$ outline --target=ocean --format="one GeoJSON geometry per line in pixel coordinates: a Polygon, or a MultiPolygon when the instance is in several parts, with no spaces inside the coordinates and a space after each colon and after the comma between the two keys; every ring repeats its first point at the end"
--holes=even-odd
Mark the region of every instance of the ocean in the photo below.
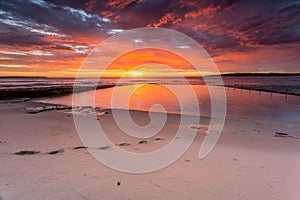
{"type": "MultiPolygon", "coordinates": [[[[201,116],[211,116],[211,99],[210,94],[203,80],[198,78],[188,78],[189,85],[184,84],[181,80],[169,78],[129,78],[121,81],[122,86],[97,90],[94,95],[93,91],[89,91],[73,94],[80,100],[79,104],[73,106],[85,106],[92,105],[103,108],[116,108],[148,111],[150,110],[160,112],[188,114],[191,115],[196,114],[195,109],[199,107],[201,116]],[[194,93],[198,101],[197,105],[190,103],[194,93]],[[95,97],[95,104],[93,104],[93,97],[95,97]],[[181,104],[186,106],[181,109],[181,104]],[[192,88],[192,94],[188,91],[192,88]],[[133,94],[128,97],[129,93],[133,94]]],[[[296,76],[238,77],[223,77],[224,85],[230,86],[225,88],[227,104],[227,117],[239,119],[247,119],[270,120],[276,117],[286,122],[300,122],[300,95],[300,80],[300,76],[296,76]],[[287,91],[296,95],[290,95],[259,91],[266,88],[273,88],[275,92],[283,92],[287,91]],[[258,90],[247,90],[246,87],[258,90]]],[[[74,79],[24,78],[0,78],[0,89],[17,89],[37,87],[55,87],[73,85],[74,79]]],[[[46,103],[60,104],[65,105],[72,106],[72,94],[67,96],[37,98],[35,101],[46,103]]],[[[99,84],[113,84],[117,83],[117,79],[110,78],[100,79],[99,84]]],[[[87,85],[93,85],[96,79],[80,79],[80,84],[87,85]]],[[[210,77],[210,84],[214,85],[214,77],[210,77]]],[[[210,86],[214,88],[223,89],[219,86],[210,86]]]]}
{"type": "MultiPolygon", "coordinates": [[[[270,90],[274,92],[279,92],[300,95],[300,76],[234,76],[230,77],[222,77],[225,86],[234,87],[241,87],[253,89],[264,90],[270,90]]],[[[49,87],[70,86],[74,84],[74,79],[70,78],[7,78],[0,78],[0,89],[14,89],[38,87],[49,87]]],[[[183,84],[182,80],[170,77],[168,78],[141,78],[130,78],[124,79],[119,83],[126,84],[152,83],[157,84],[183,84]]],[[[190,84],[197,85],[201,85],[205,84],[204,80],[197,77],[186,78],[190,84]]],[[[114,84],[118,82],[118,79],[114,78],[102,78],[99,82],[99,84],[114,84]]],[[[95,79],[79,79],[79,82],[86,85],[93,84],[99,80],[95,79]]],[[[215,83],[215,77],[207,77],[211,85],[215,83]]]]}

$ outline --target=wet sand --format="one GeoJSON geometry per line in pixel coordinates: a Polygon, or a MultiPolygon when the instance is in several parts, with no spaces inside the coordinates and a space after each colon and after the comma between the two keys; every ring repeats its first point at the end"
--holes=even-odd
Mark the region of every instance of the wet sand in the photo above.
{"type": "MultiPolygon", "coordinates": [[[[205,130],[199,130],[193,143],[183,156],[170,166],[155,172],[143,174],[130,174],[117,171],[105,166],[95,159],[88,151],[92,147],[84,146],[80,140],[75,128],[72,116],[67,110],[50,110],[33,114],[26,111],[28,107],[44,106],[45,105],[29,102],[5,103],[0,103],[0,199],[24,200],[29,199],[217,199],[280,199],[295,200],[299,198],[300,174],[300,153],[299,124],[283,122],[279,120],[268,121],[227,119],[221,137],[212,152],[206,158],[199,160],[197,154],[205,136],[205,130]]],[[[148,152],[161,147],[168,143],[174,136],[174,132],[178,127],[178,115],[168,115],[167,127],[158,135],[144,139],[127,137],[115,126],[110,109],[98,116],[98,122],[111,133],[110,138],[115,144],[109,147],[98,147],[98,151],[106,151],[111,152],[116,148],[122,148],[127,151],[138,152],[148,152]]],[[[149,113],[138,111],[131,111],[131,115],[142,123],[147,123],[149,113]]],[[[209,120],[202,120],[203,125],[209,120]]]]}

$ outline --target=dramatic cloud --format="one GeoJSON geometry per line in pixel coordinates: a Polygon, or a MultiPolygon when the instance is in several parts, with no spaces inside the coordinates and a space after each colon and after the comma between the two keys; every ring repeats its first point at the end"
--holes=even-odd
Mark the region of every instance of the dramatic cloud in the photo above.
{"type": "Polygon", "coordinates": [[[17,0],[15,1],[0,1],[0,75],[16,71],[20,72],[25,71],[43,74],[49,72],[49,76],[55,76],[63,72],[72,72],[76,71],[87,54],[99,43],[109,36],[119,33],[127,29],[149,26],[170,28],[189,35],[207,49],[223,72],[246,71],[299,71],[300,59],[296,52],[300,52],[300,1],[266,0],[243,1],[239,0],[206,0],[202,1],[194,0],[109,0],[105,1],[95,0],[82,1],[66,0],[31,0],[25,1],[17,0]],[[273,55],[277,55],[275,59],[273,55]]]}

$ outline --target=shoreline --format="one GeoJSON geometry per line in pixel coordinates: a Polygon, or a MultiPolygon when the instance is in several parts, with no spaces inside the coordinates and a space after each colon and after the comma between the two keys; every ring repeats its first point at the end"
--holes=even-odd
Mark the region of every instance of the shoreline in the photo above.
{"type": "MultiPolygon", "coordinates": [[[[0,89],[0,100],[4,100],[22,98],[27,98],[48,97],[54,97],[63,96],[71,94],[76,90],[76,92],[81,92],[88,91],[92,89],[94,89],[94,87],[84,86],[76,87],[75,89],[73,85],[69,86],[67,86],[43,87],[22,88],[10,88],[0,89]]],[[[102,89],[106,88],[115,87],[115,84],[107,84],[105,85],[98,85],[97,84],[96,89],[102,89]]]]}
{"type": "MultiPolygon", "coordinates": [[[[194,117],[198,117],[208,119],[212,118],[212,116],[208,115],[202,114],[198,116],[191,114],[184,114],[173,112],[162,112],[156,111],[140,110],[136,109],[114,108],[99,107],[85,106],[76,106],[74,107],[61,104],[53,103],[48,103],[36,101],[33,101],[29,99],[27,100],[20,99],[20,101],[9,100],[7,101],[0,101],[0,105],[3,104],[9,104],[20,103],[25,102],[23,103],[28,103],[29,107],[28,107],[24,110],[28,113],[36,114],[41,112],[54,111],[60,111],[67,110],[71,115],[72,109],[79,109],[77,110],[84,109],[89,109],[102,112],[107,112],[111,113],[113,111],[111,110],[118,111],[127,111],[135,113],[136,112],[146,113],[163,114],[177,116],[194,117]],[[35,111],[34,108],[39,108],[35,111]]],[[[260,119],[250,118],[238,116],[227,116],[226,114],[226,119],[232,120],[245,121],[251,121],[255,120],[265,122],[276,122],[276,120],[268,119],[260,119]]],[[[282,121],[279,123],[292,123],[295,121],[282,121]]],[[[96,115],[98,117],[102,115],[96,115]]],[[[215,117],[213,118],[217,118],[219,117],[215,117]]]]}

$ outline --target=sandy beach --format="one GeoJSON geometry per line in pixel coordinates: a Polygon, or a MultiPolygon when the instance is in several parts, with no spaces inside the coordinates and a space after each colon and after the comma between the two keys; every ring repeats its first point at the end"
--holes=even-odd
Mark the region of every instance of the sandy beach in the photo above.
{"type": "MultiPolygon", "coordinates": [[[[209,156],[201,160],[198,157],[198,152],[205,135],[205,130],[199,130],[193,143],[180,159],[168,167],[155,172],[143,174],[132,174],[120,172],[107,167],[95,159],[88,151],[88,147],[84,147],[76,131],[72,117],[67,110],[51,110],[30,115],[25,108],[44,105],[28,101],[26,102],[6,102],[0,104],[0,161],[0,199],[6,200],[55,199],[180,199],[262,199],[295,200],[299,198],[300,174],[300,158],[298,154],[300,152],[299,125],[291,122],[254,120],[226,119],[225,126],[219,141],[209,156]]],[[[179,115],[168,114],[167,129],[163,129],[158,135],[146,139],[146,142],[141,142],[143,139],[129,137],[122,133],[115,125],[111,114],[111,110],[107,110],[105,115],[98,116],[98,122],[111,133],[110,139],[116,144],[109,149],[99,147],[99,151],[112,151],[116,148],[122,148],[127,151],[136,152],[145,152],[162,147],[174,137],[172,130],[178,128],[178,122],[179,115]]],[[[148,113],[140,111],[131,111],[131,115],[142,123],[147,123],[148,113]]],[[[202,123],[207,123],[210,119],[204,119],[202,123]]]]}

